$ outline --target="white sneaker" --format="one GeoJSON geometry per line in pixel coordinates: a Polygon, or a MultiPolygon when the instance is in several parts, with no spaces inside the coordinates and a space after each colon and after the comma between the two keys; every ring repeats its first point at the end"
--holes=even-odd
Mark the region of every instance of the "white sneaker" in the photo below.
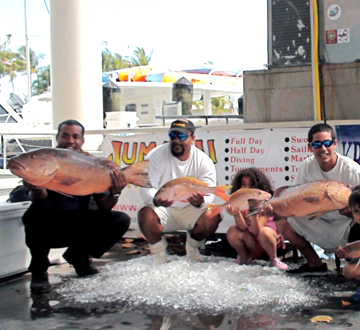
{"type": "Polygon", "coordinates": [[[154,255],[154,259],[153,261],[154,265],[158,265],[166,263],[167,259],[167,254],[166,249],[168,244],[164,236],[162,236],[161,240],[158,242],[154,244],[149,244],[150,250],[153,254],[154,255]]]}
{"type": "Polygon", "coordinates": [[[202,261],[202,257],[200,253],[199,248],[196,248],[189,245],[187,241],[186,243],[186,247],[185,245],[187,258],[196,261],[202,261]]]}
{"type": "Polygon", "coordinates": [[[166,263],[167,259],[167,253],[165,249],[164,251],[158,252],[160,253],[155,253],[154,256],[153,264],[156,265],[160,265],[166,263]]]}

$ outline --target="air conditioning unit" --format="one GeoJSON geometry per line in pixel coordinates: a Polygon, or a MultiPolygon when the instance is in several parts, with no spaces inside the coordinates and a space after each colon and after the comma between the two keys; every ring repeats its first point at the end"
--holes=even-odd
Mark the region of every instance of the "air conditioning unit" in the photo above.
{"type": "Polygon", "coordinates": [[[164,102],[163,107],[163,114],[166,116],[171,116],[182,115],[182,102],[180,101],[171,101],[169,102],[164,102]]]}

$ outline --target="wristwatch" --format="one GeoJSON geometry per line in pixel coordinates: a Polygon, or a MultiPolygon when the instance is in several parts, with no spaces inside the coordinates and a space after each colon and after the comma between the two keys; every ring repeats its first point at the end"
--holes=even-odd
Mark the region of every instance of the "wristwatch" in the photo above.
{"type": "Polygon", "coordinates": [[[119,198],[119,197],[121,193],[116,193],[115,195],[111,190],[110,192],[110,196],[115,198],[119,198]]]}

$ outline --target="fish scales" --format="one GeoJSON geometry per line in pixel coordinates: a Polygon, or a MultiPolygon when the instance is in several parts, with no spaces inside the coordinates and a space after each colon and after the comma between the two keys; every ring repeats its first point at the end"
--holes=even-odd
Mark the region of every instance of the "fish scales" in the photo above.
{"type": "Polygon", "coordinates": [[[208,205],[208,208],[211,209],[211,216],[214,216],[226,210],[229,204],[230,205],[235,208],[236,208],[240,211],[249,210],[248,199],[255,199],[261,201],[266,200],[271,198],[271,195],[267,192],[263,191],[259,189],[251,188],[243,188],[236,191],[229,196],[229,200],[225,204],[219,205],[214,204],[208,205]]]}
{"type": "MultiPolygon", "coordinates": [[[[110,176],[110,172],[115,169],[121,169],[116,163],[106,158],[99,158],[86,153],[70,149],[54,148],[40,148],[14,157],[9,161],[8,166],[12,173],[22,178],[26,181],[36,186],[39,186],[65,194],[82,196],[94,193],[102,193],[110,188],[112,181],[110,176]]],[[[148,161],[143,161],[130,165],[122,170],[128,182],[128,183],[146,187],[151,187],[148,176],[147,167],[148,161]]]]}
{"type": "Polygon", "coordinates": [[[249,200],[250,210],[249,214],[256,214],[264,207],[270,203],[275,214],[280,218],[284,218],[292,216],[297,217],[306,217],[310,219],[318,218],[327,213],[345,208],[348,204],[348,199],[351,193],[351,188],[349,185],[333,180],[319,180],[288,187],[282,187],[276,190],[273,198],[266,202],[261,202],[253,200],[249,200]]]}
{"type": "Polygon", "coordinates": [[[176,201],[180,201],[185,202],[193,193],[200,192],[204,196],[210,194],[214,194],[220,197],[225,200],[229,198],[225,192],[232,187],[230,185],[220,186],[211,187],[208,183],[202,181],[191,177],[181,177],[170,181],[163,185],[156,193],[155,198],[164,199],[162,200],[168,199],[176,201]]]}

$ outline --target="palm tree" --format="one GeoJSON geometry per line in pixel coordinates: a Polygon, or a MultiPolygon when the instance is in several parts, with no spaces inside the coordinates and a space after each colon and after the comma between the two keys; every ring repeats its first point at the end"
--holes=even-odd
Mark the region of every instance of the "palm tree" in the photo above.
{"type": "Polygon", "coordinates": [[[103,41],[102,44],[104,46],[104,50],[102,52],[102,72],[114,71],[115,70],[126,68],[128,67],[128,62],[118,53],[113,54],[107,47],[108,43],[105,41],[103,41]]]}
{"type": "Polygon", "coordinates": [[[26,70],[26,62],[20,57],[18,53],[12,52],[8,47],[10,43],[11,35],[7,35],[7,40],[1,45],[0,50],[0,77],[9,76],[10,80],[8,80],[12,83],[13,91],[15,91],[14,84],[14,80],[17,76],[16,72],[21,72],[26,70]]]}
{"type": "Polygon", "coordinates": [[[111,53],[107,48],[105,51],[102,51],[102,71],[105,72],[126,68],[128,67],[128,63],[120,54],[116,53],[115,54],[111,53]]]}
{"type": "Polygon", "coordinates": [[[50,85],[50,65],[46,66],[44,66],[39,68],[37,72],[37,79],[33,81],[32,86],[33,95],[39,95],[47,91],[50,85]]]}
{"type": "Polygon", "coordinates": [[[151,59],[152,54],[152,50],[150,54],[151,55],[146,55],[144,48],[137,47],[133,52],[135,57],[132,56],[131,59],[132,66],[137,66],[148,65],[151,59]]]}
{"type": "MultiPolygon", "coordinates": [[[[29,51],[30,63],[30,72],[33,73],[37,73],[40,60],[42,60],[45,56],[45,54],[41,53],[38,56],[30,47],[29,51]]],[[[17,53],[18,52],[20,58],[24,60],[26,63],[26,47],[24,46],[22,46],[17,49],[17,53]]]]}

